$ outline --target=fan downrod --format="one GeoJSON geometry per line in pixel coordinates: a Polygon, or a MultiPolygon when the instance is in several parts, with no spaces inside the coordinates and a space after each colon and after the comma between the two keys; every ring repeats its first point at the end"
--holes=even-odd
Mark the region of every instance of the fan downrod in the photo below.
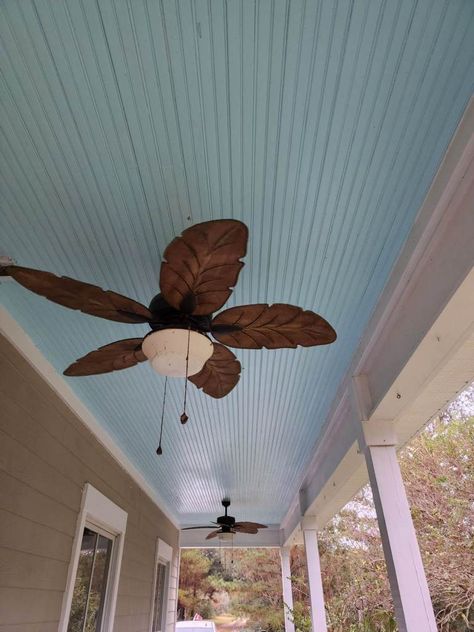
{"type": "Polygon", "coordinates": [[[222,505],[224,506],[225,510],[225,515],[223,516],[219,516],[217,519],[217,524],[231,528],[235,523],[235,518],[231,516],[229,516],[228,517],[227,510],[231,503],[230,499],[226,498],[222,500],[222,505]]]}

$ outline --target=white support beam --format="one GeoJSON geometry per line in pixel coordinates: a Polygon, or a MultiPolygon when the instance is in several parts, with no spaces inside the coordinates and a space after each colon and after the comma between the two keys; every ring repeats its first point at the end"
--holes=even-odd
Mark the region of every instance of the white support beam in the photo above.
{"type": "Polygon", "coordinates": [[[322,581],[321,569],[318,545],[317,533],[316,529],[311,529],[303,528],[303,535],[307,567],[309,591],[310,595],[310,606],[312,626],[312,632],[327,632],[327,628],[322,581]]]}
{"type": "Polygon", "coordinates": [[[281,547],[280,550],[281,563],[282,581],[282,588],[284,607],[284,614],[285,632],[295,632],[295,628],[292,615],[293,607],[293,600],[291,576],[290,553],[290,547],[281,547]]]}
{"type": "Polygon", "coordinates": [[[388,421],[372,420],[363,423],[364,434],[360,442],[365,455],[381,536],[395,610],[395,615],[400,632],[436,632],[437,628],[425,573],[407,498],[396,454],[396,439],[392,424],[388,421]]]}

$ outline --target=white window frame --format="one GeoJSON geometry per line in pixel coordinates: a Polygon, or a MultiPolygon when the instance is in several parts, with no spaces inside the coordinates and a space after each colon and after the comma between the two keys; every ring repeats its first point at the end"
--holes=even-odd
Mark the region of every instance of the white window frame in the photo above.
{"type": "Polygon", "coordinates": [[[163,602],[164,610],[162,614],[161,632],[164,632],[167,624],[168,614],[168,603],[173,552],[172,547],[159,538],[157,538],[154,564],[150,613],[149,627],[149,631],[153,632],[154,607],[155,601],[155,592],[156,588],[158,564],[161,563],[166,565],[166,570],[165,574],[163,602]]]}
{"type": "Polygon", "coordinates": [[[73,595],[85,523],[93,528],[102,529],[114,538],[106,591],[101,632],[112,632],[116,605],[125,534],[128,514],[89,483],[85,483],[83,491],[81,506],[77,522],[65,592],[63,598],[60,621],[58,628],[59,632],[67,632],[73,595]]]}

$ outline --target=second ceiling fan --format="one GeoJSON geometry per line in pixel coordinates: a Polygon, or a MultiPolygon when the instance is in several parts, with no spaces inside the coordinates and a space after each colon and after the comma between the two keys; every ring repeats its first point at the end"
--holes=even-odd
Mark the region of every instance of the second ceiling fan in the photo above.
{"type": "Polygon", "coordinates": [[[231,503],[230,499],[224,498],[221,502],[225,509],[225,515],[218,517],[216,522],[211,525],[206,525],[189,527],[185,527],[181,530],[209,529],[213,529],[206,537],[206,541],[217,537],[222,540],[231,539],[233,535],[238,533],[251,534],[257,534],[260,529],[267,528],[267,525],[246,521],[241,521],[237,522],[234,517],[227,514],[228,508],[231,503]]]}

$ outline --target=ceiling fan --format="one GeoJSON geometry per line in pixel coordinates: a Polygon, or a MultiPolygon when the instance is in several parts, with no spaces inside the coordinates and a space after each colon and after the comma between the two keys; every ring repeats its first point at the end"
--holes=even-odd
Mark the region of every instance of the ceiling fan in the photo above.
{"type": "Polygon", "coordinates": [[[230,540],[235,533],[257,534],[259,529],[267,528],[267,526],[259,523],[251,522],[236,522],[234,517],[228,516],[227,511],[231,503],[229,499],[223,499],[222,504],[225,509],[225,515],[218,517],[216,522],[209,525],[190,527],[186,527],[181,530],[208,529],[214,529],[213,531],[206,536],[206,540],[212,539],[217,537],[221,540],[230,540]],[[215,530],[216,524],[219,528],[215,530]]]}
{"type": "Polygon", "coordinates": [[[26,288],[56,303],[88,314],[123,323],[147,323],[152,330],[142,338],[132,338],[116,341],[92,351],[69,366],[63,373],[68,376],[82,376],[106,373],[131,367],[148,359],[156,371],[166,376],[187,378],[207,395],[217,398],[227,395],[236,385],[240,377],[241,365],[227,346],[252,349],[271,349],[330,344],[336,340],[336,333],[329,323],[319,315],[288,304],[257,304],[234,307],[213,315],[229,298],[244,264],[240,259],[246,255],[248,228],[238,220],[223,219],[204,222],[187,228],[166,247],[160,273],[160,293],[155,296],[148,307],[117,293],[66,277],[60,277],[48,272],[12,265],[0,267],[0,275],[11,277],[26,288]],[[218,341],[213,343],[208,334],[218,341]]]}

